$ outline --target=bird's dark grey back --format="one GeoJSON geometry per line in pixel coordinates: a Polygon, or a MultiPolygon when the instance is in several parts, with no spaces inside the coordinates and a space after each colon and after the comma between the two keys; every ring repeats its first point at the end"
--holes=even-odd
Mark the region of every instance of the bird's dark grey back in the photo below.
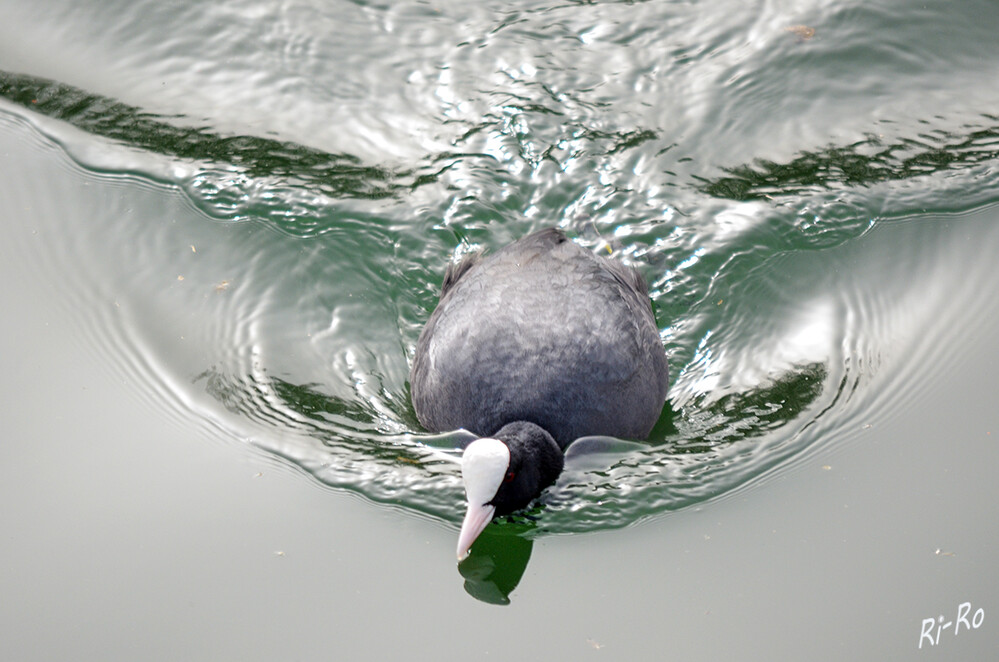
{"type": "Polygon", "coordinates": [[[411,380],[414,407],[421,423],[431,431],[445,431],[463,427],[482,437],[493,433],[507,423],[517,420],[531,421],[548,430],[563,448],[582,435],[603,435],[645,439],[661,412],[668,384],[667,363],[643,278],[633,269],[594,254],[568,240],[560,231],[552,229],[535,233],[487,257],[472,257],[448,269],[439,303],[418,340],[411,380]]]}

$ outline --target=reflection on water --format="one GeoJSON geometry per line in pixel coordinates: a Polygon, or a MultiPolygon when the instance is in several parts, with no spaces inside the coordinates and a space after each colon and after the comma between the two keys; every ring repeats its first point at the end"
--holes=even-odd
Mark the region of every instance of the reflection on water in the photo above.
{"type": "Polygon", "coordinates": [[[685,430],[675,447],[675,453],[705,453],[717,446],[763,435],[781,428],[801,415],[817,401],[827,383],[828,370],[824,364],[813,364],[781,376],[772,383],[757,389],[741,393],[729,393],[697,409],[693,417],[694,422],[701,424],[701,428],[692,427],[685,430]]]}
{"type": "Polygon", "coordinates": [[[531,528],[531,523],[513,522],[504,527],[494,526],[487,527],[474,544],[474,553],[459,563],[458,569],[465,582],[464,586],[466,591],[475,598],[484,602],[501,605],[509,604],[511,592],[517,587],[529,562],[533,546],[533,539],[523,534],[531,528]]]}
{"type": "Polygon", "coordinates": [[[0,70],[0,95],[14,103],[49,117],[65,121],[88,133],[182,161],[201,164],[200,168],[178,182],[205,213],[224,220],[240,220],[250,217],[269,218],[285,231],[303,233],[305,218],[321,216],[322,206],[339,199],[377,199],[390,197],[434,180],[432,168],[422,173],[398,172],[382,167],[365,164],[352,154],[325,152],[303,145],[256,136],[226,136],[201,128],[187,127],[170,122],[182,122],[187,118],[168,118],[153,116],[137,108],[54,81],[0,70]]]}
{"type": "Polygon", "coordinates": [[[961,132],[936,129],[890,144],[876,135],[868,135],[864,140],[845,146],[832,146],[813,152],[804,152],[789,162],[778,163],[761,159],[750,165],[724,168],[728,175],[703,182],[702,189],[708,195],[742,201],[812,193],[828,189],[838,189],[911,179],[955,170],[993,161],[999,156],[999,117],[984,113],[979,124],[963,126],[961,132]]]}

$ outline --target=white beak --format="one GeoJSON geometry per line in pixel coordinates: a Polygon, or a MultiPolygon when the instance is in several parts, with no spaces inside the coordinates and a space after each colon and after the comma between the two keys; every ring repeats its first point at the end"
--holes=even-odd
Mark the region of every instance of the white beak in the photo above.
{"type": "Polygon", "coordinates": [[[457,550],[457,557],[459,561],[466,557],[472,544],[493,518],[496,508],[488,503],[495,497],[510,464],[510,451],[504,442],[495,439],[484,438],[474,441],[465,449],[462,460],[462,474],[468,503],[468,507],[460,531],[457,550]]]}
{"type": "Polygon", "coordinates": [[[470,503],[466,512],[460,531],[457,548],[457,559],[461,561],[468,556],[471,545],[491,521],[495,511],[495,507],[491,505],[478,505],[470,503]]]}

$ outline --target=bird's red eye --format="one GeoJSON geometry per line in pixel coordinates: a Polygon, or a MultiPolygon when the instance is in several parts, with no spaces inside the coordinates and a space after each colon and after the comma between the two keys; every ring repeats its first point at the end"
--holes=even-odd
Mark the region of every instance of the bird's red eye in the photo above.
{"type": "Polygon", "coordinates": [[[506,474],[504,481],[505,483],[509,483],[513,481],[515,477],[515,472],[513,471],[508,471],[506,474]]]}

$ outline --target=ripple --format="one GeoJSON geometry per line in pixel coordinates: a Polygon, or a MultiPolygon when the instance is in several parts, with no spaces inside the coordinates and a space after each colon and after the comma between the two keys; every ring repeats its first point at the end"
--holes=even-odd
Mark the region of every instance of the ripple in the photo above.
{"type": "MultiPolygon", "coordinates": [[[[609,443],[589,453],[573,453],[565,473],[532,513],[534,536],[621,527],[727,495],[802,467],[804,459],[862,439],[864,429],[898,413],[976,328],[976,308],[994,283],[996,119],[982,112],[878,118],[878,134],[849,124],[821,125],[870,85],[871,77],[839,81],[822,94],[814,53],[865,53],[845,8],[817,5],[809,43],[794,42],[776,9],[743,8],[703,19],[693,7],[648,3],[452,8],[351,5],[339,25],[321,8],[242,2],[162,20],[192,22],[191,34],[173,33],[158,50],[135,50],[132,62],[184,83],[155,112],[59,81],[0,71],[0,124],[33,147],[18,176],[28,200],[46,200],[37,221],[46,243],[21,242],[42,275],[68,294],[82,336],[140,396],[177,419],[196,418],[214,439],[254,449],[303,471],[321,484],[454,526],[463,507],[455,450],[464,436],[423,434],[409,405],[408,363],[451,256],[478,249],[492,250],[543,225],[560,225],[582,245],[633,265],[646,275],[674,379],[665,414],[645,444],[609,443]],[[800,136],[781,97],[797,84],[815,93],[794,98],[818,114],[800,136]],[[228,91],[239,93],[219,107],[238,111],[205,110],[228,91]],[[82,217],[86,225],[67,228],[60,219],[82,217]],[[205,98],[180,101],[203,85],[205,98]],[[821,40],[838,28],[850,38],[821,40]],[[218,38],[198,48],[206,32],[218,38]]],[[[897,39],[871,46],[916,74],[947,62],[912,60],[897,39]]],[[[132,15],[122,23],[140,41],[154,38],[132,15]]]]}

